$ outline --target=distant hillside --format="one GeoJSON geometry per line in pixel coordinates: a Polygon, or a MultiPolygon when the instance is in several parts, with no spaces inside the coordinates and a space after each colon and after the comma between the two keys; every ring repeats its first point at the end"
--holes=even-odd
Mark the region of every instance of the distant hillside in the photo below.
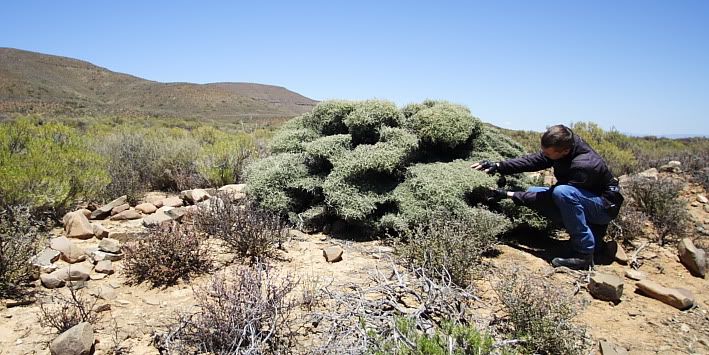
{"type": "Polygon", "coordinates": [[[8,48],[0,48],[0,114],[24,113],[43,113],[67,115],[90,115],[146,116],[203,119],[222,121],[265,121],[294,116],[311,110],[317,102],[282,87],[248,83],[219,83],[203,84],[181,83],[161,83],[111,71],[80,60],[8,48]]]}

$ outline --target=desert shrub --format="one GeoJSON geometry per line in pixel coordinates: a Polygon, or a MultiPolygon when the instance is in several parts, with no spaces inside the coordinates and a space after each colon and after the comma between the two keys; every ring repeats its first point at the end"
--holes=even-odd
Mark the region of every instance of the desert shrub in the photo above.
{"type": "Polygon", "coordinates": [[[197,162],[198,171],[207,181],[211,186],[221,186],[238,182],[241,178],[245,164],[248,160],[256,157],[258,153],[255,141],[253,137],[247,134],[242,133],[231,136],[221,134],[213,134],[208,144],[204,146],[197,162]]]}
{"type": "Polygon", "coordinates": [[[72,286],[68,287],[68,295],[64,295],[57,291],[51,294],[48,299],[40,303],[39,316],[39,323],[44,327],[48,326],[54,328],[59,334],[77,325],[82,322],[87,322],[95,325],[100,319],[101,315],[97,310],[98,296],[86,296],[83,290],[72,286]]]}
{"type": "Polygon", "coordinates": [[[61,216],[63,208],[79,199],[93,199],[109,181],[104,169],[104,162],[99,155],[93,153],[75,129],[58,123],[44,123],[26,118],[16,120],[0,124],[0,189],[0,202],[13,205],[27,205],[35,209],[45,209],[54,210],[61,216]]]}
{"type": "Polygon", "coordinates": [[[609,224],[607,234],[614,240],[625,243],[629,243],[639,237],[643,235],[643,230],[645,223],[649,221],[648,215],[630,206],[622,207],[618,216],[609,224]]]}
{"type": "Polygon", "coordinates": [[[160,341],[160,347],[175,353],[252,354],[275,353],[290,353],[295,335],[290,317],[292,311],[297,305],[289,295],[297,284],[290,275],[278,277],[265,265],[259,264],[254,267],[240,267],[232,270],[225,276],[215,276],[208,285],[194,290],[198,311],[192,314],[184,314],[160,341]]]}
{"type": "MultiPolygon", "coordinates": [[[[393,321],[400,337],[392,339],[385,339],[381,341],[373,341],[370,350],[372,354],[391,354],[412,355],[419,354],[442,355],[487,354],[491,353],[493,349],[494,339],[489,335],[482,332],[472,325],[457,324],[448,320],[443,322],[441,326],[435,328],[431,333],[424,333],[417,329],[413,320],[405,317],[395,317],[393,321]]],[[[376,339],[376,334],[372,334],[372,338],[376,339]]]]}
{"type": "MultiPolygon", "coordinates": [[[[469,168],[470,164],[482,154],[493,155],[498,158],[521,155],[522,151],[516,143],[497,131],[489,131],[464,107],[444,102],[427,100],[420,104],[411,104],[400,110],[390,102],[369,100],[360,102],[327,101],[318,104],[313,111],[288,121],[275,136],[296,138],[280,139],[275,142],[275,155],[257,162],[247,167],[246,178],[251,196],[264,208],[289,217],[290,221],[317,229],[317,224],[343,220],[353,225],[369,227],[376,231],[401,231],[415,223],[425,222],[433,208],[442,207],[463,218],[488,201],[481,195],[497,185],[493,178],[469,168]]],[[[516,183],[522,179],[510,179],[516,183]]]]}
{"type": "Polygon", "coordinates": [[[250,258],[252,263],[271,256],[275,249],[282,241],[282,232],[285,227],[285,223],[278,214],[263,209],[251,203],[240,205],[234,201],[230,201],[227,196],[223,195],[210,199],[208,203],[200,208],[195,218],[195,224],[196,228],[210,236],[224,241],[228,248],[239,258],[250,258]]]}
{"type": "Polygon", "coordinates": [[[10,206],[0,206],[0,297],[18,297],[24,294],[22,286],[31,281],[33,271],[29,261],[38,251],[40,239],[41,224],[34,220],[28,207],[10,206]]]}
{"type": "MultiPolygon", "coordinates": [[[[498,129],[491,127],[485,127],[480,134],[479,138],[474,141],[470,151],[469,160],[477,161],[484,160],[498,161],[518,157],[524,154],[525,150],[521,145],[508,136],[504,134],[498,129]]],[[[540,144],[537,141],[537,146],[540,144]]]]}
{"type": "Polygon", "coordinates": [[[514,338],[522,340],[522,346],[528,351],[535,353],[558,354],[586,354],[589,346],[585,328],[571,322],[576,314],[576,307],[570,295],[562,292],[557,285],[553,285],[545,280],[525,275],[517,270],[501,273],[501,278],[494,288],[506,310],[508,319],[512,327],[511,332],[514,338]]]}
{"type": "Polygon", "coordinates": [[[686,202],[679,197],[681,191],[684,186],[682,182],[666,178],[657,180],[636,176],[629,180],[624,190],[630,199],[630,206],[642,212],[648,216],[653,223],[660,236],[660,242],[663,243],[668,236],[680,237],[684,234],[689,220],[689,215],[686,208],[686,202]]]}
{"type": "Polygon", "coordinates": [[[194,275],[206,272],[211,268],[212,259],[207,246],[205,238],[189,226],[175,223],[151,229],[149,234],[142,238],[124,245],[125,256],[124,265],[124,272],[129,283],[137,284],[148,281],[154,287],[174,285],[181,279],[188,280],[194,275]]]}
{"type": "Polygon", "coordinates": [[[479,120],[473,117],[468,109],[462,106],[443,102],[430,107],[427,107],[419,110],[409,118],[405,122],[406,127],[412,130],[421,139],[422,143],[434,146],[443,146],[449,148],[453,148],[466,142],[471,136],[475,137],[479,134],[481,124],[479,120]]]}
{"type": "Polygon", "coordinates": [[[436,214],[425,224],[419,224],[403,233],[404,243],[399,243],[396,249],[397,253],[404,263],[412,270],[424,270],[430,275],[435,275],[445,280],[449,279],[459,286],[467,286],[479,268],[482,255],[492,249],[497,243],[497,236],[509,228],[509,223],[504,217],[483,209],[477,209],[465,218],[455,219],[440,212],[436,214]]]}

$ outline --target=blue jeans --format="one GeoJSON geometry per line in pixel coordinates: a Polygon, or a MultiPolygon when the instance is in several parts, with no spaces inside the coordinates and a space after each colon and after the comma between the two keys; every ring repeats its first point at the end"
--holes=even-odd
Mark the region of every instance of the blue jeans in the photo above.
{"type": "MultiPolygon", "coordinates": [[[[568,185],[558,185],[553,188],[551,195],[554,205],[540,206],[536,208],[538,212],[550,219],[555,223],[564,226],[570,235],[572,244],[575,250],[580,253],[587,254],[593,253],[595,248],[595,243],[594,236],[589,226],[589,223],[603,225],[610,223],[611,219],[608,215],[604,207],[603,199],[599,196],[583,189],[568,185]]],[[[544,192],[550,189],[547,187],[531,187],[526,190],[529,192],[544,192]]]]}

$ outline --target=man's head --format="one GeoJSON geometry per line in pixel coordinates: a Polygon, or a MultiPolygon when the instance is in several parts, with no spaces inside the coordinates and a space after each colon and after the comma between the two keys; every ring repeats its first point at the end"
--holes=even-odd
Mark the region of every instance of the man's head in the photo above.
{"type": "Polygon", "coordinates": [[[555,160],[563,158],[569,154],[573,148],[574,144],[574,136],[572,131],[567,127],[563,125],[556,125],[547,129],[547,131],[541,136],[541,145],[543,154],[550,159],[555,160]]]}

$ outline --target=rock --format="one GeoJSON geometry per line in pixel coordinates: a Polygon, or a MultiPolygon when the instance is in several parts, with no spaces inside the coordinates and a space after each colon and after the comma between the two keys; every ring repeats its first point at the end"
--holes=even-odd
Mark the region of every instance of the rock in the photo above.
{"type": "Polygon", "coordinates": [[[118,240],[110,238],[106,238],[102,240],[101,240],[98,247],[100,251],[117,254],[120,253],[121,247],[120,243],[118,240]]]}
{"type": "Polygon", "coordinates": [[[692,202],[690,205],[693,207],[699,207],[700,205],[700,203],[696,201],[692,202]]]}
{"type": "Polygon", "coordinates": [[[51,273],[49,274],[41,274],[40,276],[41,284],[45,287],[50,289],[61,288],[59,287],[64,287],[65,283],[65,281],[61,279],[60,279],[51,273]]]}
{"type": "Polygon", "coordinates": [[[309,236],[309,235],[297,229],[289,229],[287,232],[287,237],[297,240],[307,240],[309,236]]]}
{"type": "Polygon", "coordinates": [[[681,310],[685,310],[691,308],[695,302],[692,293],[688,290],[681,288],[670,288],[662,286],[650,280],[646,279],[636,283],[639,292],[650,297],[658,300],[681,310]]]}
{"type": "Polygon", "coordinates": [[[112,310],[111,309],[111,305],[109,303],[105,303],[100,305],[95,308],[95,312],[98,313],[99,313],[112,310]]]}
{"type": "Polygon", "coordinates": [[[100,224],[96,223],[93,224],[93,228],[94,236],[98,239],[102,239],[108,237],[109,233],[109,231],[104,227],[100,224]]]}
{"type": "Polygon", "coordinates": [[[144,303],[153,306],[160,306],[161,304],[160,300],[158,298],[152,297],[144,297],[143,300],[144,303]]]}
{"type": "Polygon", "coordinates": [[[614,258],[614,260],[623,265],[627,265],[629,258],[624,249],[620,244],[613,240],[614,241],[610,241],[606,244],[609,252],[614,258]]]}
{"type": "Polygon", "coordinates": [[[96,265],[94,269],[94,271],[98,273],[109,274],[109,275],[114,273],[114,269],[113,266],[112,261],[108,260],[100,260],[96,265]]]}
{"type": "Polygon", "coordinates": [[[649,179],[657,180],[658,176],[658,170],[655,168],[651,168],[639,173],[638,174],[638,175],[649,179]]]}
{"type": "Polygon", "coordinates": [[[666,164],[661,166],[659,169],[660,172],[681,173],[682,171],[680,167],[681,166],[681,162],[677,161],[671,161],[666,164]]]}
{"type": "Polygon", "coordinates": [[[101,219],[105,218],[109,216],[113,208],[117,207],[117,206],[125,204],[127,201],[127,197],[128,196],[124,195],[97,209],[93,211],[91,215],[91,219],[101,219]]]}
{"type": "Polygon", "coordinates": [[[54,249],[47,247],[39,253],[30,259],[31,264],[37,267],[50,267],[54,262],[58,260],[61,254],[60,252],[54,249]]]}
{"type": "Polygon", "coordinates": [[[704,207],[703,206],[705,212],[708,213],[709,213],[709,204],[705,204],[704,207]]]}
{"type": "Polygon", "coordinates": [[[709,203],[709,199],[705,196],[700,194],[698,195],[697,196],[697,201],[703,204],[705,204],[709,203]]]}
{"type": "Polygon", "coordinates": [[[323,250],[323,254],[327,262],[331,262],[332,263],[337,262],[342,260],[342,255],[344,251],[340,246],[333,246],[326,248],[323,250]]]}
{"type": "Polygon", "coordinates": [[[600,341],[599,343],[599,347],[602,355],[627,355],[628,351],[624,348],[613,344],[607,341],[600,341]]]}
{"type": "Polygon", "coordinates": [[[151,203],[146,202],[138,205],[135,208],[136,210],[141,212],[144,214],[150,214],[154,213],[157,209],[157,207],[151,203]]]}
{"type": "Polygon", "coordinates": [[[108,238],[116,240],[122,243],[124,243],[137,240],[147,235],[147,231],[136,231],[114,232],[110,232],[108,238]]]}
{"type": "Polygon", "coordinates": [[[118,221],[123,220],[129,220],[140,219],[142,216],[139,212],[133,209],[129,209],[129,210],[124,211],[117,214],[111,217],[110,220],[118,221]]]}
{"type": "Polygon", "coordinates": [[[90,280],[101,280],[107,277],[108,275],[109,274],[101,273],[91,273],[89,277],[90,280]]]}
{"type": "Polygon", "coordinates": [[[76,246],[73,242],[69,240],[65,237],[59,237],[50,239],[50,248],[60,252],[62,260],[63,260],[69,263],[75,263],[86,260],[87,255],[82,249],[76,246]]]}
{"type": "Polygon", "coordinates": [[[151,215],[144,218],[143,221],[143,225],[148,228],[157,227],[164,223],[168,223],[172,221],[172,218],[163,212],[159,211],[151,215]]]}
{"type": "Polygon", "coordinates": [[[78,264],[59,269],[47,275],[65,281],[87,281],[92,270],[87,266],[83,264],[78,264]]]}
{"type": "Polygon", "coordinates": [[[111,216],[118,214],[124,211],[129,210],[130,206],[128,203],[123,203],[125,204],[122,204],[113,208],[110,213],[111,216]]]}
{"type": "Polygon", "coordinates": [[[211,197],[208,192],[202,189],[195,189],[191,190],[181,191],[181,197],[185,200],[192,204],[194,204],[208,199],[211,197]]]}
{"type": "Polygon", "coordinates": [[[588,285],[588,289],[592,296],[595,298],[606,301],[611,301],[615,303],[619,303],[623,292],[623,280],[615,275],[597,273],[592,276],[588,285]]]}
{"type": "Polygon", "coordinates": [[[644,279],[646,278],[646,274],[640,271],[632,269],[625,271],[625,276],[633,280],[639,281],[644,279]]]}
{"type": "Polygon", "coordinates": [[[93,328],[90,323],[82,322],[64,332],[52,341],[50,345],[50,350],[52,355],[86,355],[94,353],[94,337],[93,328]]]}
{"type": "Polygon", "coordinates": [[[93,237],[93,227],[89,221],[81,211],[75,211],[65,216],[66,222],[64,227],[67,237],[73,238],[84,239],[88,239],[93,237]]]}
{"type": "Polygon", "coordinates": [[[106,286],[102,286],[100,289],[96,290],[92,290],[91,289],[90,294],[104,300],[113,300],[117,299],[117,295],[113,288],[106,286]]]}
{"type": "Polygon", "coordinates": [[[226,195],[229,199],[234,200],[240,200],[246,197],[245,191],[246,187],[246,184],[229,184],[231,185],[226,185],[218,189],[218,192],[226,195]]]}
{"type": "Polygon", "coordinates": [[[678,245],[678,253],[681,263],[689,270],[692,275],[700,277],[704,277],[706,272],[706,254],[704,250],[695,247],[690,238],[683,238],[678,245]]]}
{"type": "Polygon", "coordinates": [[[124,254],[120,253],[120,254],[109,253],[102,251],[95,249],[97,250],[91,250],[89,253],[90,256],[95,263],[97,263],[104,260],[114,261],[118,261],[122,259],[124,254]]]}
{"type": "Polygon", "coordinates": [[[178,221],[188,212],[188,208],[186,207],[181,207],[177,208],[170,209],[164,212],[164,214],[168,216],[173,220],[178,221]]]}
{"type": "Polygon", "coordinates": [[[180,197],[170,197],[163,200],[162,201],[162,206],[175,207],[179,207],[183,206],[184,202],[183,201],[180,197]]]}

